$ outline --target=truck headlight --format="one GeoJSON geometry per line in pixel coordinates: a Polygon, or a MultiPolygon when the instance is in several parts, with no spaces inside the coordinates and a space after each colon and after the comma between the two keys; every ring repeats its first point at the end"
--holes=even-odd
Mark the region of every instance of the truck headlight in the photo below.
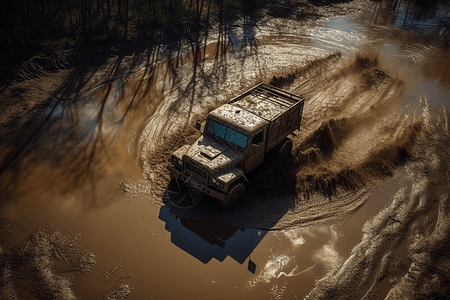
{"type": "Polygon", "coordinates": [[[223,186],[223,184],[216,179],[212,177],[211,178],[211,182],[218,186],[222,188],[223,186]]]}
{"type": "Polygon", "coordinates": [[[171,161],[175,168],[176,167],[178,168],[182,167],[183,163],[181,159],[179,159],[175,156],[172,156],[171,159],[171,161]]]}

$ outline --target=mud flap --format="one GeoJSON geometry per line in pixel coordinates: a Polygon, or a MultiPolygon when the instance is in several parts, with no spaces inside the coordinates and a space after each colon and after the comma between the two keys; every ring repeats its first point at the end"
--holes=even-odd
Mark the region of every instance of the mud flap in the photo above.
{"type": "Polygon", "coordinates": [[[256,265],[250,258],[248,264],[248,269],[251,273],[255,274],[256,269],[256,265]]]}

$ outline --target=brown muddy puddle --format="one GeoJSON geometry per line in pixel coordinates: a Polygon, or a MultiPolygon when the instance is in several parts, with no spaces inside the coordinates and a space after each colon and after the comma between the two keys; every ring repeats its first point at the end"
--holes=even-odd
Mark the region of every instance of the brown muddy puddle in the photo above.
{"type": "Polygon", "coordinates": [[[445,185],[433,184],[439,178],[448,182],[448,163],[441,154],[447,150],[450,74],[450,56],[441,43],[448,30],[442,23],[446,16],[438,8],[432,18],[420,14],[401,1],[393,7],[382,1],[374,4],[371,12],[354,17],[343,16],[318,20],[313,26],[303,27],[294,21],[269,20],[263,24],[248,23],[227,32],[230,43],[213,43],[187,53],[181,51],[154,67],[144,67],[126,82],[101,85],[87,92],[82,101],[72,105],[53,107],[51,124],[36,147],[6,179],[16,184],[7,189],[0,212],[3,230],[0,235],[6,296],[16,299],[55,297],[61,299],[297,299],[308,295],[312,298],[346,298],[334,289],[333,280],[340,281],[343,290],[356,280],[346,273],[362,278],[349,298],[397,296],[392,290],[405,274],[411,262],[409,251],[416,235],[424,234],[426,224],[439,221],[444,205],[438,209],[422,199],[445,199],[445,185]],[[302,130],[296,137],[292,171],[275,173],[268,164],[251,175],[252,181],[246,200],[233,211],[221,212],[213,204],[206,201],[190,211],[175,211],[163,203],[163,196],[167,183],[166,160],[172,151],[195,137],[194,120],[201,120],[210,109],[259,81],[271,82],[308,98],[302,130]],[[418,159],[424,139],[433,139],[433,129],[441,138],[423,160],[418,159]],[[37,284],[19,274],[28,270],[37,277],[37,284]],[[385,273],[385,260],[401,267],[385,273]],[[365,245],[371,240],[386,244],[388,249],[365,245]],[[406,226],[396,231],[376,235],[390,226],[406,226]],[[282,21],[283,31],[272,25],[282,21]],[[15,266],[23,258],[22,267],[15,266]],[[417,208],[407,205],[418,202],[417,208]]]}

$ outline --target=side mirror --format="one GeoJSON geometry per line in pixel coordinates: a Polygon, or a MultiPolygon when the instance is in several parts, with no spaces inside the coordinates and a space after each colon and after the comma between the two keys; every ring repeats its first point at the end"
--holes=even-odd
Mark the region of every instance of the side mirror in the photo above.
{"type": "Polygon", "coordinates": [[[195,126],[195,128],[199,131],[201,131],[201,123],[198,121],[196,121],[195,126]]]}

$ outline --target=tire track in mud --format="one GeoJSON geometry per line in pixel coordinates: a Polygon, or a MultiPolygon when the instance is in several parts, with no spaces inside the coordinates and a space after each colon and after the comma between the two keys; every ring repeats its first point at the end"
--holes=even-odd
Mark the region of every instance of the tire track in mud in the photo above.
{"type": "Polygon", "coordinates": [[[446,149],[450,148],[450,137],[448,129],[448,118],[445,112],[431,112],[426,106],[422,116],[423,127],[410,151],[410,158],[406,168],[408,172],[408,183],[394,196],[393,201],[364,225],[362,241],[352,249],[350,256],[341,266],[317,282],[316,286],[309,295],[309,299],[369,299],[378,295],[378,288],[383,281],[391,280],[390,289],[386,299],[423,299],[446,298],[450,293],[450,281],[447,275],[450,270],[450,263],[445,246],[450,242],[450,210],[448,205],[450,185],[449,175],[450,165],[446,149]],[[404,242],[408,243],[408,260],[402,261],[396,257],[395,250],[404,242]]]}

